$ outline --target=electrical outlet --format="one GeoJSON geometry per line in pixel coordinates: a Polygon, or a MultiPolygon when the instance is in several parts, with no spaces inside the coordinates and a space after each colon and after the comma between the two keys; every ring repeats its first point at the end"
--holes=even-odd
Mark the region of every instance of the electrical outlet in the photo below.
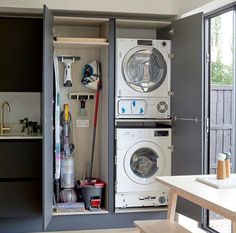
{"type": "Polygon", "coordinates": [[[82,128],[86,128],[89,127],[89,120],[76,120],[76,127],[82,128]]]}

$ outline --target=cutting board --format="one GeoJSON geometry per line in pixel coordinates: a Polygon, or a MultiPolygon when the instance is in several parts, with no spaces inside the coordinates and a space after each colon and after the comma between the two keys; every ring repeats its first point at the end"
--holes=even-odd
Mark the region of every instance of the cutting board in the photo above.
{"type": "Polygon", "coordinates": [[[225,189],[236,188],[236,178],[235,174],[232,174],[230,178],[227,178],[223,180],[218,180],[216,177],[216,175],[209,175],[196,177],[196,180],[210,186],[220,189],[225,189]]]}

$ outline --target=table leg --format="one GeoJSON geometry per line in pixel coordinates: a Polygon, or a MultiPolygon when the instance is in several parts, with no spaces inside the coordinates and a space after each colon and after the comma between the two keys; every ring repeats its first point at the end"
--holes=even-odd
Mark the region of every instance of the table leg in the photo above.
{"type": "Polygon", "coordinates": [[[230,222],[232,223],[232,233],[236,233],[236,222],[234,221],[230,222]]]}
{"type": "Polygon", "coordinates": [[[170,190],[169,195],[169,201],[168,208],[167,219],[168,219],[172,221],[174,221],[176,208],[177,200],[177,194],[172,190],[170,190]]]}

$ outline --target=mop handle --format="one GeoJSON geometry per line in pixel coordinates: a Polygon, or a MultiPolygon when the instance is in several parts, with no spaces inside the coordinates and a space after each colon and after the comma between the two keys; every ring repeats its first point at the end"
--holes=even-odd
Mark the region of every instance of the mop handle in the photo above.
{"type": "Polygon", "coordinates": [[[99,98],[101,86],[101,81],[99,80],[97,84],[97,88],[95,100],[95,106],[94,121],[94,126],[96,129],[97,123],[98,108],[99,98]]]}

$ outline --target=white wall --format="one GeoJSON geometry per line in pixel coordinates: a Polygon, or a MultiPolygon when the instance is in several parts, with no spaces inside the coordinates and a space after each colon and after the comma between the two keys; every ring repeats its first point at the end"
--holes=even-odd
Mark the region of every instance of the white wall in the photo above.
{"type": "Polygon", "coordinates": [[[18,123],[19,120],[26,117],[30,120],[32,121],[36,121],[40,123],[40,99],[41,101],[40,93],[30,93],[10,92],[0,92],[0,106],[1,108],[3,101],[9,101],[8,102],[10,106],[10,112],[7,111],[7,106],[5,106],[5,123],[9,124],[14,124],[18,123]]]}
{"type": "Polygon", "coordinates": [[[37,8],[42,9],[43,4],[46,4],[48,8],[52,9],[71,10],[94,11],[120,12],[137,13],[159,14],[168,15],[179,15],[194,9],[213,0],[89,0],[91,1],[83,0],[22,0],[0,0],[0,7],[28,8],[37,8]]]}
{"type": "Polygon", "coordinates": [[[211,2],[195,9],[186,13],[181,16],[182,18],[185,17],[201,12],[206,13],[208,13],[215,10],[219,8],[227,5],[231,3],[235,2],[235,0],[215,0],[211,2]]]}

